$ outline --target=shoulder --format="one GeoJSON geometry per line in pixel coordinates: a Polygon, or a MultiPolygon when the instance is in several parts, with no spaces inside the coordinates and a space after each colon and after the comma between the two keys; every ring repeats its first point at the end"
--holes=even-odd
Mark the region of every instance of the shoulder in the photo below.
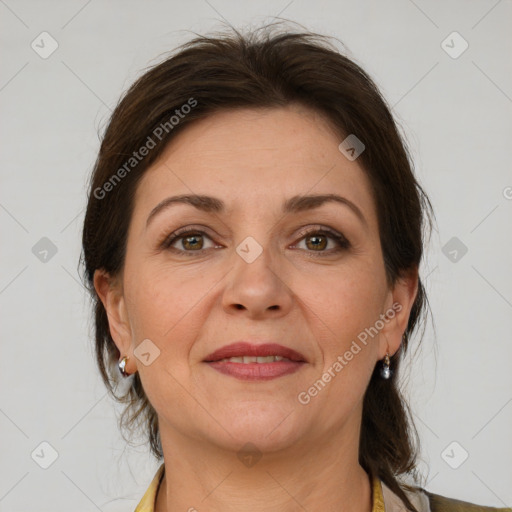
{"type": "Polygon", "coordinates": [[[447,497],[424,490],[422,490],[429,500],[430,506],[432,512],[499,512],[512,512],[512,508],[498,508],[480,505],[447,497]]]}
{"type": "Polygon", "coordinates": [[[134,512],[154,512],[155,507],[156,503],[156,499],[159,487],[164,475],[165,467],[163,462],[159,467],[154,476],[150,484],[145,493],[134,512]]]}
{"type": "MultiPolygon", "coordinates": [[[[423,488],[418,486],[404,486],[402,489],[418,512],[512,512],[512,508],[498,508],[476,504],[437,494],[430,492],[423,488]]],[[[381,480],[382,491],[382,495],[385,507],[375,509],[376,511],[385,510],[385,512],[408,512],[401,499],[381,480]]]]}

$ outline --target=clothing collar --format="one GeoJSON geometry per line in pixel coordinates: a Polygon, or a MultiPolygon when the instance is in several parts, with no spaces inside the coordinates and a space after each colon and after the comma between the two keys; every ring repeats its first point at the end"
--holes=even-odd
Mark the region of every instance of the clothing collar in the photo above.
{"type": "MultiPolygon", "coordinates": [[[[377,477],[373,475],[372,482],[372,512],[407,512],[406,507],[397,495],[392,491],[377,477]]],[[[164,463],[158,469],[152,481],[134,512],[154,512],[154,510],[158,489],[164,475],[164,463]]],[[[423,492],[415,492],[405,491],[410,500],[416,507],[419,512],[431,512],[428,498],[423,492]]]]}

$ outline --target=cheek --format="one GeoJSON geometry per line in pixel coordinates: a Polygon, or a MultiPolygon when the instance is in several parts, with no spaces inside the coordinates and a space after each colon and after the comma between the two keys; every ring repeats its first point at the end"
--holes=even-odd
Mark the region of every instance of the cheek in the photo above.
{"type": "Polygon", "coordinates": [[[179,272],[160,265],[137,265],[135,261],[131,266],[126,264],[125,296],[129,297],[129,314],[133,337],[132,344],[137,358],[137,346],[144,340],[149,339],[157,348],[158,356],[147,367],[142,360],[137,360],[137,366],[143,386],[150,401],[158,409],[165,406],[170,394],[177,400],[183,390],[178,383],[188,382],[190,378],[190,354],[195,340],[199,337],[206,313],[205,308],[205,293],[212,287],[196,273],[193,277],[186,272],[179,272]]]}
{"type": "Polygon", "coordinates": [[[379,290],[375,283],[368,276],[355,274],[350,278],[331,285],[323,310],[318,303],[319,319],[315,320],[317,341],[322,353],[322,360],[318,367],[316,378],[309,382],[309,388],[304,390],[312,401],[315,400],[317,411],[325,409],[325,418],[326,425],[335,424],[342,418],[346,417],[360,402],[373,372],[378,346],[378,336],[369,336],[365,330],[374,325],[380,314],[379,290]]]}
{"type": "Polygon", "coordinates": [[[129,314],[133,332],[136,339],[135,344],[146,338],[153,340],[162,351],[188,351],[203,321],[203,309],[209,292],[213,292],[215,283],[220,279],[205,272],[199,272],[191,266],[178,269],[171,268],[167,265],[158,264],[152,265],[142,262],[138,266],[136,262],[131,265],[127,263],[125,295],[129,298],[129,314]]]}
{"type": "Polygon", "coordinates": [[[324,285],[325,289],[324,308],[330,320],[337,328],[347,332],[366,327],[369,321],[374,322],[379,313],[382,306],[383,294],[382,280],[380,276],[367,267],[355,265],[339,275],[327,280],[324,285]]]}
{"type": "Polygon", "coordinates": [[[362,267],[359,269],[354,267],[351,272],[338,279],[329,280],[323,299],[318,293],[316,303],[311,307],[318,317],[315,321],[323,355],[323,362],[324,370],[331,367],[340,355],[347,361],[344,373],[367,373],[366,369],[374,365],[374,352],[377,347],[378,334],[373,336],[368,335],[368,329],[375,325],[381,312],[385,290],[381,276],[362,267]]]}

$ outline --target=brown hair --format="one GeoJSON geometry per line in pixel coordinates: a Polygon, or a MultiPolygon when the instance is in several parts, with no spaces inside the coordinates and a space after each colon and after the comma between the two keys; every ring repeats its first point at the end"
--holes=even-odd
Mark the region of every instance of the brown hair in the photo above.
{"type": "MultiPolygon", "coordinates": [[[[355,62],[342,54],[323,36],[309,32],[273,30],[271,25],[242,35],[237,31],[210,36],[199,36],[181,46],[169,57],[143,74],[126,92],[114,110],[104,134],[91,179],[83,231],[83,248],[84,278],[94,304],[97,364],[107,388],[116,399],[127,404],[120,421],[127,427],[142,423],[147,430],[152,453],[158,458],[162,457],[157,415],[146,396],[138,374],[134,374],[131,388],[119,397],[114,386],[119,377],[116,365],[120,354],[110,334],[106,312],[94,289],[93,280],[95,270],[103,269],[113,276],[118,275],[123,267],[127,236],[137,184],[150,165],[157,159],[173,136],[191,123],[218,111],[237,108],[278,108],[294,103],[305,105],[323,114],[339,132],[340,142],[350,134],[354,134],[367,146],[358,159],[370,179],[378,213],[379,229],[387,280],[390,287],[408,270],[419,268],[423,250],[423,231],[427,218],[431,229],[430,202],[413,175],[411,159],[388,106],[373,81],[355,62]],[[156,145],[143,157],[134,158],[134,151],[150,144],[150,138],[156,145]]],[[[381,379],[377,363],[365,393],[359,449],[359,462],[370,475],[376,475],[403,500],[410,510],[415,510],[402,489],[410,487],[396,478],[416,471],[419,440],[409,409],[397,382],[400,361],[408,349],[410,337],[424,315],[428,300],[420,278],[416,297],[401,346],[391,359],[392,377],[388,380],[381,379]]]]}

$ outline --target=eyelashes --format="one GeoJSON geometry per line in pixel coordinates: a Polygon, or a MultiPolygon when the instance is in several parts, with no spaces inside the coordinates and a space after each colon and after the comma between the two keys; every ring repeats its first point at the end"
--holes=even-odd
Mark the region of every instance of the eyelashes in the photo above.
{"type": "Polygon", "coordinates": [[[299,233],[299,238],[298,243],[294,244],[294,247],[304,240],[315,238],[322,238],[334,240],[336,245],[333,249],[317,251],[317,250],[306,250],[312,257],[319,257],[332,255],[349,249],[351,245],[347,238],[340,233],[329,228],[317,226],[319,227],[308,228],[299,233]]]}
{"type": "MultiPolygon", "coordinates": [[[[182,255],[188,257],[202,255],[207,251],[217,248],[222,248],[223,246],[215,244],[210,236],[203,229],[192,226],[188,226],[177,230],[168,235],[164,239],[159,245],[159,249],[170,251],[180,256],[182,255]],[[212,242],[212,246],[204,248],[204,242],[200,242],[206,238],[212,242]],[[178,241],[181,241],[181,249],[172,246],[178,241]],[[193,249],[186,249],[187,243],[193,249]]],[[[306,242],[306,249],[298,249],[306,251],[310,255],[314,257],[331,256],[340,252],[350,249],[351,245],[348,239],[342,234],[329,228],[321,226],[316,226],[304,230],[299,233],[299,240],[292,245],[294,248],[304,240],[316,239],[311,247],[323,248],[329,245],[329,240],[334,241],[335,247],[325,250],[308,249],[306,242]]]]}
{"type": "MultiPolygon", "coordinates": [[[[211,240],[211,237],[204,231],[200,229],[195,229],[192,227],[185,227],[187,228],[182,228],[175,231],[166,237],[162,243],[161,242],[160,248],[166,250],[172,250],[173,252],[182,253],[192,252],[193,253],[200,253],[205,251],[202,246],[197,250],[180,250],[171,246],[178,240],[187,240],[185,239],[193,240],[197,240],[201,238],[201,237],[205,237],[211,240]]],[[[215,246],[220,248],[221,246],[215,246]]]]}

